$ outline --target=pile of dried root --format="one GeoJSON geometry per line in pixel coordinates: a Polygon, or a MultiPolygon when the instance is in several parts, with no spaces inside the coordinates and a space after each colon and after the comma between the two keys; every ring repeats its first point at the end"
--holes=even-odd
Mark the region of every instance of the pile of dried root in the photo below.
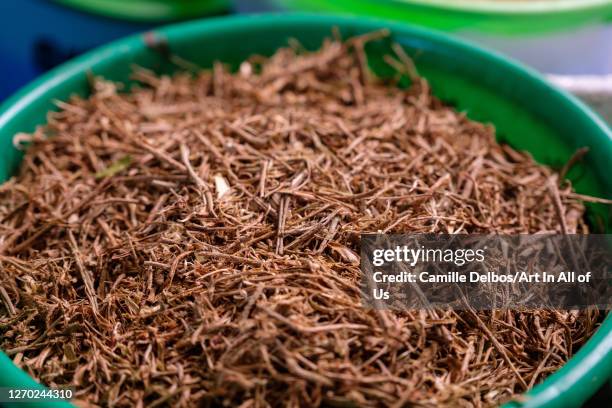
{"type": "MultiPolygon", "coordinates": [[[[271,59],[251,58],[233,75],[218,63],[212,71],[161,77],[141,68],[133,76],[143,85],[121,94],[115,84],[97,78],[91,97],[60,103],[61,112],[49,114],[48,125],[18,140],[32,140],[19,175],[3,185],[0,192],[0,346],[18,365],[47,385],[75,384],[80,399],[99,405],[140,406],[218,404],[229,406],[407,406],[411,403],[440,406],[485,406],[497,404],[530,387],[560,367],[593,332],[599,319],[598,312],[540,311],[527,312],[375,311],[361,308],[358,240],[361,232],[524,233],[542,231],[587,232],[580,198],[549,168],[536,164],[529,156],[495,142],[493,127],[473,122],[432,97],[426,82],[417,78],[411,88],[404,91],[375,78],[367,71],[362,37],[345,42],[328,40],[317,53],[306,53],[295,47],[280,49],[271,59]]],[[[415,76],[410,62],[399,48],[386,60],[399,70],[415,76]]]]}

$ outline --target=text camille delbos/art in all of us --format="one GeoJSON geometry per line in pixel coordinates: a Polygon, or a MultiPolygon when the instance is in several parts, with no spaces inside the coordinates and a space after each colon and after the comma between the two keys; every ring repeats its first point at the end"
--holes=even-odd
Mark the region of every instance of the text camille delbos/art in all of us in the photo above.
{"type": "Polygon", "coordinates": [[[435,306],[461,308],[470,307],[480,309],[534,307],[564,307],[581,308],[591,306],[605,307],[610,301],[610,241],[607,235],[560,235],[548,234],[507,236],[475,235],[442,235],[414,234],[400,235],[370,234],[361,237],[361,267],[363,272],[362,291],[365,304],[372,307],[419,308],[435,306]]]}

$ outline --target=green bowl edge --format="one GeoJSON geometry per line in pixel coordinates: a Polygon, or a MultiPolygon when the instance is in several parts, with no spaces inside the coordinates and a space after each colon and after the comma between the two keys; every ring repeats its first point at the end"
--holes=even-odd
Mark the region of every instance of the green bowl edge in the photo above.
{"type": "Polygon", "coordinates": [[[174,0],[63,0],[51,0],[56,3],[76,10],[101,16],[141,23],[168,22],[223,13],[230,8],[231,0],[200,0],[194,1],[174,0]]]}
{"type": "Polygon", "coordinates": [[[446,31],[471,31],[495,35],[518,37],[529,37],[565,31],[571,28],[581,27],[590,24],[599,24],[612,20],[612,2],[605,2],[581,4],[580,0],[574,0],[574,7],[539,9],[524,7],[512,9],[500,6],[494,7],[475,6],[466,1],[451,2],[447,1],[409,0],[336,0],[332,2],[325,0],[270,0],[275,4],[288,10],[315,12],[326,12],[375,17],[415,24],[446,31]]]}

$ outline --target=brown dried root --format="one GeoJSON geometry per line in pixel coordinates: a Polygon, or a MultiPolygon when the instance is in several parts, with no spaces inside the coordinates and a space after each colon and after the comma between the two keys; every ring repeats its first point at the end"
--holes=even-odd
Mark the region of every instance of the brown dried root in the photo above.
{"type": "Polygon", "coordinates": [[[314,406],[323,404],[345,406],[492,406],[513,397],[559,368],[596,329],[599,313],[542,310],[529,312],[375,311],[361,308],[358,237],[361,232],[526,233],[549,231],[587,233],[580,197],[552,183],[555,174],[526,155],[495,143],[494,128],[470,120],[434,99],[403,52],[387,59],[417,81],[411,89],[401,90],[376,79],[367,69],[362,38],[346,43],[327,41],[319,52],[303,54],[287,47],[267,60],[244,61],[239,73],[231,74],[218,64],[213,71],[160,77],[141,69],[134,74],[144,85],[124,94],[98,78],[93,96],[62,103],[62,111],[49,115],[49,124],[38,132],[17,177],[2,186],[0,204],[1,275],[0,280],[0,345],[22,368],[47,385],[75,384],[80,398],[94,404],[126,406],[142,405],[314,406]]]}

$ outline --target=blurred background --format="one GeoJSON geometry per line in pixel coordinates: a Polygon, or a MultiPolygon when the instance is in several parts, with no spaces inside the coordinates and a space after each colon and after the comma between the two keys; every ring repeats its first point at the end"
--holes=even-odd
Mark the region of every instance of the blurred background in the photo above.
{"type": "Polygon", "coordinates": [[[547,75],[551,81],[579,95],[593,107],[611,124],[612,116],[612,0],[319,0],[21,0],[0,2],[0,101],[5,99],[18,89],[45,71],[87,50],[126,35],[171,22],[236,13],[248,13],[268,11],[305,11],[319,13],[357,14],[396,20],[442,30],[507,54],[547,75]]]}

